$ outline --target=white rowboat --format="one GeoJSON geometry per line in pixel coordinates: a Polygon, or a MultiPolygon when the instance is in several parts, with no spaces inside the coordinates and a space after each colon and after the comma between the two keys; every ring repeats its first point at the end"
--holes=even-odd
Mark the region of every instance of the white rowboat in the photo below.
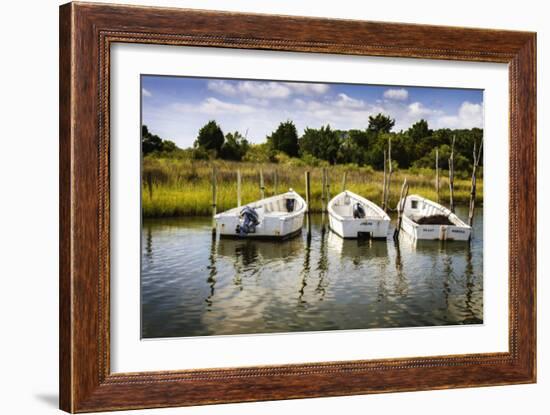
{"type": "Polygon", "coordinates": [[[329,201],[327,209],[329,216],[330,229],[343,238],[354,238],[363,237],[376,239],[381,238],[386,239],[390,222],[390,218],[379,206],[367,199],[352,192],[346,190],[329,201]]]}
{"type": "Polygon", "coordinates": [[[464,222],[456,215],[442,205],[417,195],[411,195],[400,201],[398,207],[403,209],[402,218],[401,229],[415,240],[450,240],[465,241],[469,240],[471,232],[471,227],[464,222]]]}
{"type": "Polygon", "coordinates": [[[303,225],[304,215],[307,210],[307,205],[304,199],[291,188],[288,192],[270,197],[217,214],[214,218],[217,232],[222,236],[227,236],[245,238],[287,239],[300,233],[303,225]]]}

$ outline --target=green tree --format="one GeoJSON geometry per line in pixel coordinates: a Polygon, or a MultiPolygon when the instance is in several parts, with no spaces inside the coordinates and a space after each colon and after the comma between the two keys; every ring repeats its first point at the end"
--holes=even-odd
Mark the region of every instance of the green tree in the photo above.
{"type": "Polygon", "coordinates": [[[392,141],[392,160],[396,162],[400,168],[409,168],[415,159],[415,143],[413,139],[406,133],[391,133],[392,141]]]}
{"type": "Polygon", "coordinates": [[[357,143],[350,134],[344,134],[341,138],[340,145],[337,154],[337,162],[344,164],[353,163],[361,166],[364,162],[364,151],[357,143]]]}
{"type": "Polygon", "coordinates": [[[151,153],[161,151],[162,149],[163,140],[159,136],[151,134],[146,125],[142,125],[142,152],[144,156],[151,153]]]}
{"type": "Polygon", "coordinates": [[[294,157],[298,156],[298,136],[296,128],[292,121],[285,121],[287,122],[280,123],[276,131],[274,131],[271,135],[266,138],[272,150],[284,152],[290,157],[294,157]]]}
{"type": "Polygon", "coordinates": [[[170,140],[163,140],[162,143],[161,151],[169,153],[177,151],[178,149],[177,145],[172,141],[170,140]]]}
{"type": "Polygon", "coordinates": [[[219,153],[224,143],[224,135],[219,125],[213,120],[211,120],[205,125],[200,129],[196,140],[194,144],[195,148],[199,147],[209,151],[214,151],[216,157],[219,153]]]}
{"type": "MultiPolygon", "coordinates": [[[[454,164],[455,170],[458,172],[471,172],[471,166],[470,162],[465,155],[458,152],[455,147],[454,164]]],[[[435,168],[435,147],[429,153],[413,162],[413,167],[423,167],[433,169],[435,168]]],[[[449,145],[445,144],[439,147],[439,168],[446,170],[449,168],[449,158],[451,153],[451,149],[449,145]]]]}
{"type": "Polygon", "coordinates": [[[421,119],[410,127],[407,132],[410,137],[415,141],[417,141],[432,135],[433,131],[429,129],[428,123],[425,119],[421,119]]]}
{"type": "Polygon", "coordinates": [[[395,124],[395,120],[381,113],[380,113],[375,116],[369,116],[368,130],[377,133],[389,133],[395,124]]]}
{"type": "Polygon", "coordinates": [[[275,157],[276,153],[271,149],[268,143],[265,142],[260,144],[250,144],[245,155],[244,154],[243,161],[259,163],[266,163],[271,161],[275,161],[275,157]]]}
{"type": "Polygon", "coordinates": [[[366,130],[357,130],[353,129],[346,132],[348,133],[350,139],[360,148],[366,151],[369,147],[369,143],[372,139],[373,133],[366,130]]]}
{"type": "Polygon", "coordinates": [[[316,129],[306,128],[303,135],[299,141],[300,151],[302,154],[309,154],[319,159],[328,161],[330,164],[334,164],[337,160],[338,152],[340,145],[340,137],[337,131],[331,129],[329,125],[316,129]]]}
{"type": "Polygon", "coordinates": [[[247,140],[238,132],[228,133],[225,137],[225,141],[221,149],[220,155],[224,159],[228,160],[241,161],[247,152],[250,146],[247,140]]]}

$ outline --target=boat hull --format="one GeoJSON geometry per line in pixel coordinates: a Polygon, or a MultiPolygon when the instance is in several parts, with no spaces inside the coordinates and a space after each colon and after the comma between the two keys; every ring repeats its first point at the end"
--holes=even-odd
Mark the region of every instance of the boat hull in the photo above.
{"type": "Polygon", "coordinates": [[[375,239],[385,239],[387,238],[390,220],[364,218],[366,219],[360,219],[348,218],[340,219],[329,213],[329,224],[332,231],[343,238],[358,238],[365,237],[375,239]]]}
{"type": "Polygon", "coordinates": [[[303,199],[295,192],[291,190],[287,193],[275,196],[252,203],[242,207],[235,208],[215,216],[216,232],[222,237],[229,237],[245,239],[279,239],[284,240],[298,235],[303,227],[304,217],[307,210],[307,205],[303,199]],[[243,219],[240,213],[247,207],[256,212],[258,222],[253,231],[242,232],[243,219]],[[286,204],[287,199],[293,199],[296,206],[296,210],[287,211],[286,204]]]}
{"type": "Polygon", "coordinates": [[[350,191],[345,190],[333,198],[329,203],[327,208],[329,215],[329,225],[332,231],[341,237],[346,239],[359,238],[386,239],[388,232],[390,222],[390,218],[382,209],[372,202],[365,198],[350,191]],[[358,204],[363,210],[363,218],[355,218],[354,209],[358,204]]]}
{"type": "Polygon", "coordinates": [[[216,230],[221,237],[242,238],[275,239],[288,239],[296,236],[300,234],[303,226],[304,217],[304,213],[291,218],[264,218],[256,228],[255,233],[243,234],[237,233],[237,226],[240,222],[239,217],[227,217],[221,218],[216,221],[216,230]]]}
{"type": "Polygon", "coordinates": [[[471,227],[466,224],[447,208],[429,200],[416,195],[412,195],[407,197],[401,225],[401,230],[414,240],[469,241],[471,234],[471,227]],[[452,224],[424,224],[418,223],[411,218],[411,216],[418,218],[427,217],[432,215],[441,215],[447,217],[452,224]]]}

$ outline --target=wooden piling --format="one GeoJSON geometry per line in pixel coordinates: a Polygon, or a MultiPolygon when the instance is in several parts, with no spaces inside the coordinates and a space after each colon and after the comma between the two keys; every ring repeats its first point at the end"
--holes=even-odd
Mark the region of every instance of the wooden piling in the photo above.
{"type": "Polygon", "coordinates": [[[311,198],[310,191],[310,172],[306,170],[305,175],[305,192],[307,208],[306,213],[306,225],[308,241],[311,237],[311,228],[310,207],[310,202],[311,198]]]}
{"type": "Polygon", "coordinates": [[[260,199],[264,199],[265,197],[265,191],[264,180],[263,171],[264,170],[260,169],[260,199]]]}
{"type": "Polygon", "coordinates": [[[449,202],[450,206],[449,208],[453,213],[455,212],[454,199],[454,154],[455,138],[457,138],[453,135],[452,143],[451,148],[451,154],[449,160],[449,182],[450,198],[449,202]]]}
{"type": "Polygon", "coordinates": [[[388,168],[387,183],[385,184],[385,188],[384,192],[385,196],[384,205],[384,210],[390,209],[389,208],[389,201],[391,185],[391,178],[393,170],[392,164],[391,153],[391,137],[388,137],[388,152],[387,156],[388,168]]]}
{"type": "Polygon", "coordinates": [[[330,200],[330,177],[328,171],[328,169],[325,169],[325,175],[326,195],[326,207],[328,210],[328,203],[330,200]]]}
{"type": "Polygon", "coordinates": [[[477,178],[476,180],[477,169],[481,156],[483,141],[481,141],[480,146],[478,151],[476,153],[476,143],[474,143],[473,156],[473,167],[472,172],[471,187],[469,209],[469,221],[468,219],[469,226],[473,226],[475,206],[476,192],[477,178]]]}
{"type": "Polygon", "coordinates": [[[384,167],[383,174],[383,181],[382,198],[381,205],[383,210],[385,211],[386,209],[385,203],[386,197],[386,184],[387,158],[387,154],[386,149],[384,149],[383,154],[383,169],[384,167]]]}
{"type": "Polygon", "coordinates": [[[240,169],[237,169],[237,206],[240,207],[241,205],[241,173],[240,169]]]}
{"type": "Polygon", "coordinates": [[[153,190],[152,175],[150,171],[148,173],[147,171],[146,180],[147,186],[150,200],[152,200],[153,196],[153,190]]]}
{"type": "Polygon", "coordinates": [[[325,168],[322,168],[321,173],[321,181],[322,181],[321,185],[322,191],[321,196],[322,208],[322,212],[324,213],[326,208],[325,204],[326,198],[326,193],[325,195],[326,189],[326,181],[325,183],[326,177],[326,173],[325,168]]]}
{"type": "Polygon", "coordinates": [[[277,170],[274,170],[273,175],[273,195],[276,195],[278,192],[278,174],[277,170]]]}
{"type": "Polygon", "coordinates": [[[216,231],[216,224],[215,219],[214,219],[217,212],[217,169],[215,165],[213,165],[212,168],[212,232],[215,233],[216,231]]]}
{"type": "Polygon", "coordinates": [[[346,191],[347,174],[347,171],[344,171],[343,175],[342,186],[342,192],[346,191]]]}
{"type": "Polygon", "coordinates": [[[406,177],[403,183],[397,209],[398,215],[397,223],[396,227],[394,231],[393,238],[395,242],[399,242],[398,241],[399,234],[402,226],[402,222],[403,212],[408,194],[409,190],[409,186],[406,177]]]}
{"type": "Polygon", "coordinates": [[[435,151],[435,160],[436,178],[435,183],[437,199],[437,202],[440,203],[440,187],[439,168],[439,157],[438,148],[436,148],[435,151]]]}
{"type": "Polygon", "coordinates": [[[305,194],[306,198],[307,210],[309,213],[310,209],[310,173],[311,172],[307,171],[305,173],[305,194]]]}

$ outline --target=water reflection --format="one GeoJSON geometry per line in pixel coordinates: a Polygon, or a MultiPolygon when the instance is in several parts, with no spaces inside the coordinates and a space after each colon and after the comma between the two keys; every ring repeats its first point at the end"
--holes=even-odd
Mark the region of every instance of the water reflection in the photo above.
{"type": "Polygon", "coordinates": [[[213,304],[213,299],[215,292],[216,277],[217,273],[216,266],[217,251],[215,241],[215,237],[213,234],[212,239],[209,260],[210,258],[210,265],[207,267],[209,270],[207,281],[207,283],[210,289],[209,293],[205,301],[208,305],[210,311],[213,304]]]}
{"type": "Polygon", "coordinates": [[[396,294],[400,297],[406,297],[408,293],[409,286],[408,285],[408,280],[403,268],[403,263],[401,255],[400,241],[394,242],[395,252],[395,267],[396,273],[395,290],[396,294]]]}
{"type": "Polygon", "coordinates": [[[328,232],[328,246],[333,250],[340,253],[341,260],[344,261],[351,260],[353,264],[358,266],[364,261],[368,261],[369,259],[374,257],[387,258],[388,254],[388,246],[387,241],[365,239],[344,239],[333,232],[328,232]]]}
{"type": "Polygon", "coordinates": [[[476,216],[476,231],[471,244],[455,242],[425,241],[412,242],[402,238],[398,241],[344,240],[330,231],[322,215],[307,217],[303,234],[289,241],[281,242],[212,238],[209,218],[192,218],[168,220],[146,220],[143,225],[142,296],[142,337],[160,337],[367,328],[481,323],[483,306],[482,261],[482,215],[476,216]],[[311,234],[305,230],[311,225],[311,234]]]}

